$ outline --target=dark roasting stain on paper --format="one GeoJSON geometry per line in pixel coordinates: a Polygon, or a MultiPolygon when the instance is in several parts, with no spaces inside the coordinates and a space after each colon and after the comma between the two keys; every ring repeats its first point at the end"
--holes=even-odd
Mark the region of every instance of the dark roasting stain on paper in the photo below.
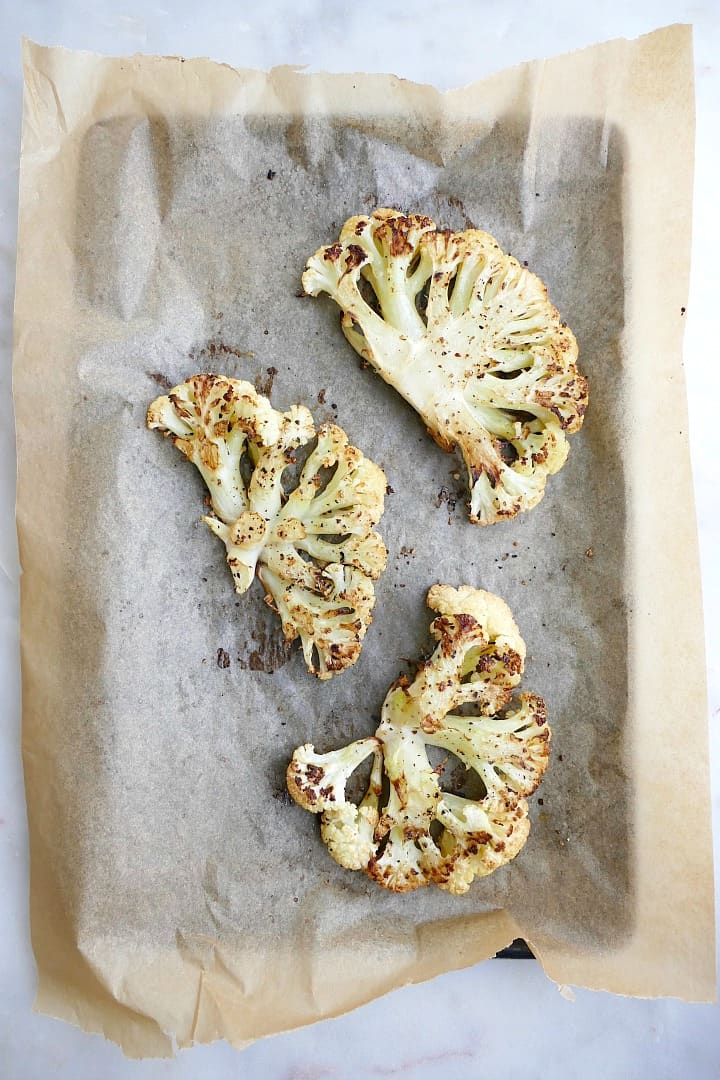
{"type": "Polygon", "coordinates": [[[292,647],[285,639],[280,621],[273,612],[265,612],[261,606],[255,615],[255,611],[258,601],[255,593],[246,615],[246,625],[250,626],[249,637],[244,640],[236,659],[240,668],[272,674],[287,663],[291,655],[292,647]]]}
{"type": "Polygon", "coordinates": [[[174,384],[168,376],[158,372],[146,372],[147,376],[160,387],[166,390],[172,389],[174,384]]]}

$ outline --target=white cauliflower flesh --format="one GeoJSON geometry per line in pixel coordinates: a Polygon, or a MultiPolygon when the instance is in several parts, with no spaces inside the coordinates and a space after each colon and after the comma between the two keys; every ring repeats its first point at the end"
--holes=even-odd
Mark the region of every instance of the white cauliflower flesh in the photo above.
{"type": "Polygon", "coordinates": [[[306,293],[315,296],[325,291],[343,309],[342,330],[353,348],[418,411],[436,442],[445,450],[460,449],[469,473],[471,521],[486,525],[531,508],[542,499],[548,475],[557,472],[567,459],[568,445],[565,434],[581,428],[588,397],[587,380],[577,371],[577,342],[552,304],[542,281],[499,247],[488,233],[472,229],[459,233],[438,229],[430,218],[380,208],[371,215],[348,219],[337,242],[321,248],[309,259],[302,281],[306,293]]]}
{"type": "Polygon", "coordinates": [[[388,691],[376,735],[321,755],[309,744],[297,749],[287,770],[288,791],[299,805],[322,816],[321,833],[330,853],[343,868],[362,869],[381,886],[400,893],[433,883],[455,894],[465,893],[475,877],[483,877],[518,855],[530,832],[526,798],[536,790],[548,764],[550,734],[543,700],[526,692],[506,711],[524,666],[525,647],[507,604],[491,594],[465,586],[457,589],[437,584],[428,593],[428,606],[438,613],[430,628],[438,644],[431,658],[421,665],[412,683],[402,678],[388,691]],[[429,745],[454,756],[480,780],[481,796],[470,798],[442,790],[443,765],[433,767],[427,754],[429,745]],[[346,787],[351,775],[372,753],[373,763],[367,792],[358,806],[347,798],[346,787]],[[383,796],[383,771],[387,780],[387,797],[383,796]]]}
{"type": "Polygon", "coordinates": [[[386,548],[374,528],[383,513],[386,482],[384,472],[348,443],[344,431],[327,423],[316,432],[308,409],[296,405],[285,414],[278,412],[249,383],[211,374],[198,374],[150,404],[147,426],[161,430],[199,469],[209,489],[213,513],[202,518],[225,545],[237,593],[244,593],[257,575],[266,590],[266,601],[280,615],[287,642],[299,636],[308,670],[324,680],[352,665],[358,658],[374,604],[374,582],[386,566],[386,548]],[[316,438],[316,443],[302,468],[295,489],[287,493],[282,485],[285,470],[296,462],[296,451],[316,438]]]}

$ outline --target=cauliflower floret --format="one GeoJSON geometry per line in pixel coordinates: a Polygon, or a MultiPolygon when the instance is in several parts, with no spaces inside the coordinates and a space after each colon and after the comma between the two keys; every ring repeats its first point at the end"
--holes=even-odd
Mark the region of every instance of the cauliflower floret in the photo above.
{"type": "Polygon", "coordinates": [[[147,411],[147,427],[162,431],[186,457],[196,465],[208,487],[215,512],[222,520],[232,522],[247,508],[247,499],[237,465],[250,440],[259,446],[269,446],[277,441],[282,417],[273,409],[268,400],[257,393],[250,383],[200,373],[154,401],[147,411]]]}
{"type": "Polygon", "coordinates": [[[523,798],[515,802],[489,795],[479,804],[458,796],[445,793],[438,815],[444,826],[440,847],[443,862],[436,883],[442,888],[456,895],[466,892],[475,877],[484,877],[514,858],[524,846],[530,830],[527,803],[523,798]]]}
{"type": "Polygon", "coordinates": [[[569,448],[564,433],[580,429],[587,404],[588,383],[576,368],[577,342],[548,299],[543,282],[501,249],[489,234],[472,229],[457,234],[437,228],[430,218],[379,208],[372,215],[348,219],[337,242],[320,249],[309,259],[302,281],[307,294],[328,293],[343,310],[342,329],[353,348],[421,414],[433,438],[445,450],[460,449],[469,473],[471,521],[485,525],[533,507],[543,496],[548,475],[560,470],[569,448]]]}
{"type": "Polygon", "coordinates": [[[247,383],[208,374],[196,376],[150,405],[147,426],[162,430],[197,465],[209,488],[214,513],[202,519],[224,543],[237,593],[244,593],[257,575],[266,590],[266,601],[280,616],[288,643],[299,636],[308,670],[324,680],[357,661],[375,601],[373,582],[385,568],[386,550],[380,535],[372,529],[383,513],[386,479],[383,471],[348,444],[346,434],[333,424],[322,425],[294,489],[288,493],[283,488],[283,473],[296,459],[296,450],[316,437],[312,417],[304,406],[294,406],[285,414],[279,413],[247,383]],[[252,471],[248,483],[243,480],[242,459],[252,471]]]}
{"type": "Polygon", "coordinates": [[[375,851],[374,836],[379,817],[378,810],[382,781],[382,759],[377,738],[369,738],[350,744],[341,750],[319,755],[309,743],[296,751],[287,772],[288,790],[297,803],[310,811],[322,813],[321,834],[330,852],[339,864],[349,869],[361,869],[367,865],[375,851]],[[355,770],[372,752],[374,759],[367,792],[359,806],[346,800],[345,790],[348,779],[355,770]]]}
{"type": "Polygon", "coordinates": [[[511,613],[503,601],[491,594],[465,586],[457,589],[437,584],[428,593],[428,605],[438,613],[430,628],[438,644],[431,658],[421,665],[412,683],[403,678],[390,689],[383,706],[381,721],[374,738],[364,739],[327,754],[317,754],[311,745],[298,748],[287,770],[288,790],[299,805],[322,816],[321,832],[331,854],[344,867],[361,870],[390,891],[405,892],[432,883],[455,894],[466,892],[475,877],[485,876],[517,855],[530,832],[526,798],[536,789],[547,767],[550,735],[544,703],[536,694],[521,694],[516,710],[504,712],[524,667],[525,647],[511,613]],[[426,749],[429,745],[453,754],[481,780],[485,795],[475,801],[441,789],[442,767],[432,766],[426,749]],[[349,776],[372,752],[374,760],[368,791],[358,807],[346,798],[346,787],[349,776]],[[473,715],[452,713],[454,707],[474,705],[473,715]],[[383,807],[383,770],[387,780],[387,795],[383,807]]]}
{"type": "Polygon", "coordinates": [[[340,865],[348,869],[356,870],[364,868],[373,856],[375,849],[374,835],[377,822],[377,811],[367,806],[356,807],[353,803],[344,803],[339,806],[327,810],[323,813],[321,821],[321,836],[330,853],[340,865]]]}
{"type": "Polygon", "coordinates": [[[280,615],[287,641],[299,635],[308,669],[324,679],[354,663],[359,653],[363,637],[371,620],[371,612],[374,605],[374,591],[371,578],[353,567],[330,564],[323,569],[316,590],[285,580],[268,565],[259,565],[258,576],[268,591],[266,602],[280,615]],[[317,652],[317,664],[313,659],[313,652],[317,652]]]}

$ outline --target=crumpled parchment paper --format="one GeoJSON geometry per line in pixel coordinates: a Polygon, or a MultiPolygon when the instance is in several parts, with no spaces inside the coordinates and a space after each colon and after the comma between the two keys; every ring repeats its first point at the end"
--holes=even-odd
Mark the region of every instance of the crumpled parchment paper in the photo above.
{"type": "Polygon", "coordinates": [[[173,1046],[223,1037],[237,1044],[345,1011],[395,987],[483,959],[523,935],[552,979],[627,994],[709,1000],[714,996],[713,907],[700,595],[680,353],[689,256],[694,111],[690,30],[674,26],[633,42],[621,41],[518,67],[448,95],[388,76],[242,72],[204,60],[139,57],[113,59],[26,44],[15,360],[22,592],[23,736],[32,855],[32,935],[39,973],[38,1008],[106,1034],[133,1056],[169,1054],[173,1046]],[[541,275],[577,338],[592,394],[585,425],[539,508],[513,521],[480,530],[467,519],[462,465],[429,440],[418,417],[344,343],[332,302],[298,297],[303,262],[351,216],[380,205],[419,211],[452,228],[481,227],[541,275]],[[518,859],[458,899],[433,888],[395,897],[332,862],[320,840],[317,819],[291,804],[284,789],[284,768],[300,742],[325,750],[374,731],[387,687],[429,645],[425,592],[434,581],[484,587],[509,602],[529,648],[523,687],[545,696],[553,730],[552,764],[533,804],[531,838],[518,859]],[[392,489],[380,527],[391,553],[361,660],[327,685],[310,678],[296,649],[288,651],[259,586],[236,598],[221,545],[199,521],[205,493],[199,475],[170,445],[143,427],[147,404],[164,389],[203,369],[257,381],[280,409],[298,401],[343,426],[354,443],[384,468],[392,489]]]}

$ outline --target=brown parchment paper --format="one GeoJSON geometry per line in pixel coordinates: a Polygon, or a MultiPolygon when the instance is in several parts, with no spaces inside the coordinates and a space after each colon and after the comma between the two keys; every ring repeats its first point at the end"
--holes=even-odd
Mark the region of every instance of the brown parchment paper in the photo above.
{"type": "Polygon", "coordinates": [[[551,979],[625,994],[711,1000],[715,994],[713,905],[700,596],[680,350],[688,273],[693,137],[692,61],[690,28],[673,26],[633,42],[621,41],[518,67],[451,94],[385,76],[239,71],[209,61],[143,57],[113,59],[26,44],[15,357],[22,588],[23,742],[31,841],[32,938],[39,972],[38,1008],[110,1037],[136,1057],[223,1037],[237,1045],[352,1008],[398,986],[483,960],[518,935],[526,937],[551,979]],[[421,211],[448,227],[480,226],[540,274],[577,337],[592,390],[587,421],[539,508],[513,522],[480,529],[467,521],[459,463],[434,445],[411,409],[358,361],[341,336],[334,304],[297,297],[303,261],[351,215],[380,204],[421,211]],[[554,735],[552,764],[532,809],[532,836],[519,858],[459,899],[430,888],[399,898],[334,865],[319,839],[318,820],[288,802],[282,777],[293,748],[309,739],[324,750],[373,731],[387,686],[428,646],[425,590],[436,580],[489,588],[509,601],[529,647],[524,686],[547,698],[554,735]],[[143,428],[146,406],[162,390],[204,367],[263,382],[273,366],[275,407],[305,402],[319,421],[335,416],[365,453],[385,468],[392,490],[381,527],[391,554],[361,661],[328,685],[311,679],[296,651],[288,653],[257,586],[241,600],[233,594],[222,547],[200,523],[202,480],[169,443],[143,428]]]}

